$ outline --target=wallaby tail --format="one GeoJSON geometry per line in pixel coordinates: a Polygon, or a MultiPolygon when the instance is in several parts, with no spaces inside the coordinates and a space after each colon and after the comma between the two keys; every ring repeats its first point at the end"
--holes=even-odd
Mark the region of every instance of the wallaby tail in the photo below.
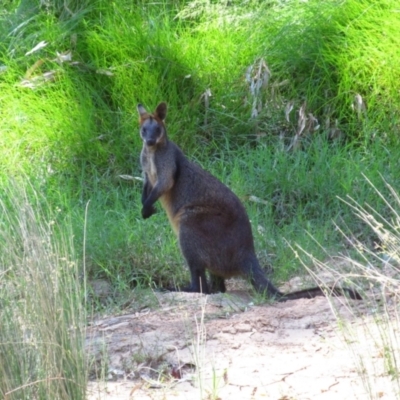
{"type": "Polygon", "coordinates": [[[328,287],[325,289],[318,287],[307,289],[297,291],[290,293],[285,294],[277,299],[278,301],[283,302],[289,300],[294,300],[302,298],[306,298],[310,299],[319,296],[325,296],[329,295],[338,296],[345,296],[351,299],[356,300],[362,300],[361,295],[354,289],[348,288],[332,287],[328,287]]]}
{"type": "Polygon", "coordinates": [[[266,278],[265,274],[262,270],[257,259],[254,257],[251,261],[251,265],[248,274],[248,276],[255,290],[261,293],[265,293],[268,297],[273,298],[279,299],[285,295],[275,287],[270,280],[266,278]]]}
{"type": "Polygon", "coordinates": [[[253,286],[258,292],[262,293],[264,292],[268,297],[273,298],[280,302],[305,298],[311,299],[320,296],[325,296],[329,295],[336,296],[345,296],[355,300],[362,300],[361,296],[355,289],[338,287],[333,286],[324,288],[316,287],[300,290],[288,294],[283,293],[272,284],[266,277],[259,264],[257,259],[254,257],[251,261],[251,266],[249,276],[251,282],[253,286]]]}

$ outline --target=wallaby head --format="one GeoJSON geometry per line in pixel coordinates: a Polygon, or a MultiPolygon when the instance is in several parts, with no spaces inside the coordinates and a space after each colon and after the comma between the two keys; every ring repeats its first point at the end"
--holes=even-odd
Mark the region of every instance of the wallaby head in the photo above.
{"type": "Polygon", "coordinates": [[[167,107],[166,103],[162,102],[157,107],[154,113],[148,113],[142,104],[138,104],[137,109],[140,117],[139,121],[140,125],[140,134],[142,139],[147,146],[152,147],[165,142],[166,138],[166,131],[164,123],[167,111],[167,107]]]}

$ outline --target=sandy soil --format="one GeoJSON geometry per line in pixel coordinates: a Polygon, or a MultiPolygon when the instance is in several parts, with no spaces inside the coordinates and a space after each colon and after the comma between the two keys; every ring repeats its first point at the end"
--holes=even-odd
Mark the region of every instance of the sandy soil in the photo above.
{"type": "MultiPolygon", "coordinates": [[[[113,399],[217,399],[225,400],[270,399],[280,400],[311,399],[317,400],[342,399],[394,398],[386,374],[378,365],[382,356],[379,346],[364,334],[366,319],[354,316],[354,311],[349,311],[349,302],[339,298],[329,300],[323,297],[254,306],[248,290],[232,287],[227,294],[206,295],[183,293],[163,293],[155,294],[159,306],[121,315],[94,319],[87,333],[87,349],[95,360],[87,395],[90,400],[113,399]],[[362,368],[369,371],[369,383],[373,385],[367,389],[360,375],[362,368]],[[334,313],[339,313],[348,329],[339,329],[334,313]],[[357,344],[345,334],[349,329],[358,333],[357,344]],[[354,364],[360,360],[359,354],[368,354],[368,361],[361,359],[363,366],[354,364]]],[[[365,315],[369,312],[364,302],[349,301],[361,314],[365,315]]]]}

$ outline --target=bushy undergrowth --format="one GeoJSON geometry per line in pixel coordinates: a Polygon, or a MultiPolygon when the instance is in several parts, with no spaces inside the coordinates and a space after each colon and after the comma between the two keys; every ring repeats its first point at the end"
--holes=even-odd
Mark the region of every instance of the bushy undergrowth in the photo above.
{"type": "Polygon", "coordinates": [[[229,185],[243,200],[253,223],[257,248],[263,264],[272,263],[283,278],[299,266],[286,242],[298,241],[311,250],[314,245],[305,232],[310,231],[335,252],[343,243],[330,221],[343,222],[366,240],[374,241],[336,198],[350,193],[361,203],[367,201],[378,209],[381,203],[363,182],[362,172],[373,180],[381,174],[395,183],[399,159],[397,139],[398,111],[398,25],[395,1],[351,0],[307,1],[217,1],[201,0],[165,2],[129,1],[10,1],[0,13],[0,181],[3,188],[13,185],[11,178],[25,173],[53,208],[59,207],[71,219],[76,249],[82,255],[84,209],[88,205],[86,260],[90,277],[105,277],[118,285],[170,283],[171,276],[178,280],[184,279],[182,261],[166,219],[162,212],[145,222],[140,217],[140,190],[138,156],[141,148],[137,127],[136,103],[141,102],[151,109],[162,99],[169,103],[168,133],[189,155],[229,185]]]}

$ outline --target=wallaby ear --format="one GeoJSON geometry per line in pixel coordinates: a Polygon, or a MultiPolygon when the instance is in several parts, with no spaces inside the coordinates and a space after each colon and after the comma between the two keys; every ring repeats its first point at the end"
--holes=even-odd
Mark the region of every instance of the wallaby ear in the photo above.
{"type": "Polygon", "coordinates": [[[161,102],[157,107],[154,114],[163,121],[165,119],[167,112],[167,105],[165,102],[161,102]]]}
{"type": "Polygon", "coordinates": [[[142,104],[138,104],[137,107],[138,112],[140,116],[144,116],[142,115],[147,114],[147,112],[143,105],[142,104]]]}

